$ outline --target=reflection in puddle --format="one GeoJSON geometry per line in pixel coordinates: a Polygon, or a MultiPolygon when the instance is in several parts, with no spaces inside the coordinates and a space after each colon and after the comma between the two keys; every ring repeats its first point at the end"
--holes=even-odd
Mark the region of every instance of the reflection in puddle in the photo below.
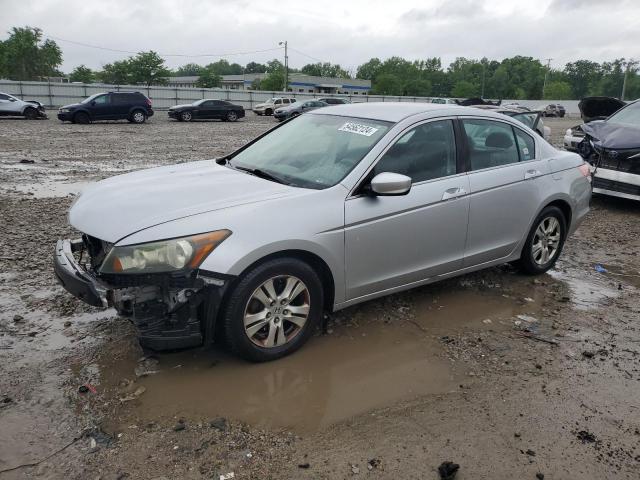
{"type": "Polygon", "coordinates": [[[606,303],[609,299],[616,298],[619,294],[617,284],[602,274],[572,270],[561,271],[557,270],[552,270],[548,272],[551,277],[568,285],[570,293],[570,302],[577,310],[585,310],[598,307],[606,303]]]}

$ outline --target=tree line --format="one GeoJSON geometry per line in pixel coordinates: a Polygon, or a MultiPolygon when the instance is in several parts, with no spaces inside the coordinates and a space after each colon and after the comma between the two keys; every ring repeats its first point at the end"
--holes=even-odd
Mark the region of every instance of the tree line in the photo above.
{"type": "MultiPolygon", "coordinates": [[[[592,95],[620,96],[626,74],[626,99],[640,98],[640,76],[637,62],[628,61],[623,58],[600,63],[589,60],[579,60],[567,63],[562,69],[548,68],[537,59],[524,56],[515,56],[501,60],[457,58],[445,69],[439,57],[411,61],[395,56],[384,60],[372,58],[351,72],[337,64],[322,62],[308,64],[299,69],[289,68],[289,73],[299,73],[316,76],[366,79],[372,82],[371,94],[462,98],[471,97],[525,99],[578,99],[592,95]]],[[[121,84],[166,85],[170,76],[198,76],[197,85],[203,88],[220,87],[223,75],[265,73],[265,78],[253,82],[252,89],[274,91],[283,90],[285,81],[284,65],[277,58],[263,64],[252,61],[243,66],[223,59],[204,65],[189,63],[173,70],[166,67],[164,59],[155,51],[147,51],[103,65],[101,70],[95,71],[83,65],[77,66],[68,76],[71,82],[121,84]]],[[[6,40],[0,40],[0,77],[15,80],[38,80],[49,77],[66,76],[58,69],[62,63],[62,51],[52,39],[43,40],[41,29],[29,27],[13,27],[6,40]]]]}

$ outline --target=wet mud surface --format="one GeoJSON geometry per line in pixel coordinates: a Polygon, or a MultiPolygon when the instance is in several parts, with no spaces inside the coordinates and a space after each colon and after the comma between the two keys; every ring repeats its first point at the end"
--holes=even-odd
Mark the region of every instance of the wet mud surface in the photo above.
{"type": "MultiPolygon", "coordinates": [[[[223,346],[160,354],[140,349],[131,326],[110,310],[102,311],[76,301],[57,285],[50,265],[55,239],[76,234],[66,222],[66,212],[78,191],[91,181],[142,168],[213,157],[228,152],[274,125],[274,119],[250,116],[234,125],[220,122],[170,123],[160,111],[147,126],[111,122],[87,126],[0,119],[0,479],[42,478],[93,479],[216,479],[234,472],[234,478],[438,478],[437,467],[446,460],[461,464],[456,479],[535,478],[538,472],[548,479],[637,478],[640,467],[640,209],[636,203],[596,196],[586,221],[568,242],[555,270],[535,278],[523,276],[507,265],[380,299],[341,311],[329,318],[324,329],[295,355],[270,364],[252,365],[229,355],[223,346]]],[[[575,119],[548,119],[556,144],[575,119]]]]}

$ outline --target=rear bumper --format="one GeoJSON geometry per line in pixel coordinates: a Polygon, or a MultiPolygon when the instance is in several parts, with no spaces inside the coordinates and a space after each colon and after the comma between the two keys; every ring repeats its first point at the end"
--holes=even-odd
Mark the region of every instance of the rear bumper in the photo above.
{"type": "Polygon", "coordinates": [[[617,171],[599,167],[595,172],[593,182],[593,193],[608,195],[640,201],[640,175],[626,172],[617,171]]]}
{"type": "Polygon", "coordinates": [[[107,297],[107,287],[101,284],[80,265],[77,262],[73,256],[73,252],[81,248],[82,244],[80,240],[73,241],[67,240],[59,240],[56,245],[54,257],[54,271],[59,281],[66,290],[76,297],[93,306],[106,308],[108,306],[107,297]]]}

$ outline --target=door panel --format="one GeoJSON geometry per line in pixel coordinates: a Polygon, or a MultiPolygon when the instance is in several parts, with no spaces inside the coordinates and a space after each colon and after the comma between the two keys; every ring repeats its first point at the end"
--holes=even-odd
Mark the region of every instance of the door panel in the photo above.
{"type": "Polygon", "coordinates": [[[469,174],[470,190],[470,199],[469,222],[465,256],[463,264],[467,267],[506,257],[511,254],[527,234],[529,226],[540,205],[539,177],[549,173],[548,162],[535,159],[535,140],[527,134],[505,123],[482,120],[463,120],[463,126],[468,138],[470,163],[472,170],[469,174]]]}
{"type": "Polygon", "coordinates": [[[345,223],[347,300],[379,291],[407,284],[459,269],[462,265],[468,218],[469,197],[462,192],[460,196],[442,200],[446,193],[458,189],[469,191],[468,176],[460,175],[414,185],[408,195],[393,197],[360,197],[347,200],[345,207],[345,223]]]}

